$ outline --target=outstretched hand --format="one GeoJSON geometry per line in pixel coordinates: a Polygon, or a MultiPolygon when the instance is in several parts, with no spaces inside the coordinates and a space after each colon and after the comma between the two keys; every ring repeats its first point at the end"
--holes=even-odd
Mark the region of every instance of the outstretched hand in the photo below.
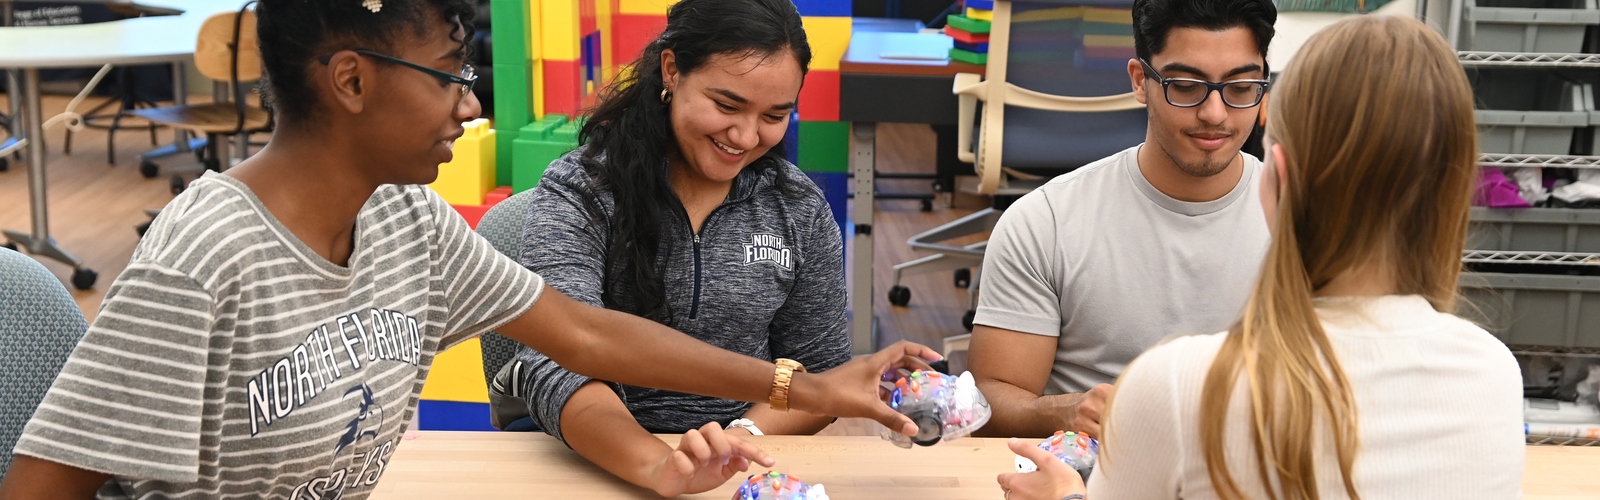
{"type": "Polygon", "coordinates": [[[649,486],[659,495],[667,497],[704,492],[719,487],[734,475],[748,470],[752,462],[768,468],[776,464],[775,460],[757,447],[725,432],[714,420],[695,430],[691,430],[684,434],[677,447],[658,461],[650,476],[649,486]]]}
{"type": "Polygon", "coordinates": [[[790,404],[791,408],[838,417],[862,417],[869,418],[908,436],[916,435],[917,427],[909,418],[890,408],[879,396],[879,383],[885,375],[899,369],[914,370],[929,370],[927,363],[943,359],[937,352],[923,345],[902,341],[871,355],[860,357],[823,373],[797,378],[790,404]]]}
{"type": "Polygon", "coordinates": [[[1007,445],[1015,453],[1034,462],[1038,468],[1037,472],[1021,473],[1006,473],[998,475],[997,480],[1005,494],[1006,500],[1058,500],[1073,494],[1086,494],[1086,487],[1079,473],[1057,457],[1033,444],[1013,437],[1007,445]]]}

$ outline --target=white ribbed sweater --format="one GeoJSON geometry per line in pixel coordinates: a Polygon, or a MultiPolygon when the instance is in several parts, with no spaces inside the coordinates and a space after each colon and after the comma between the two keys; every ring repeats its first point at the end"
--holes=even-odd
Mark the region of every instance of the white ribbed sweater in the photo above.
{"type": "MultiPolygon", "coordinates": [[[[1508,349],[1492,335],[1462,318],[1437,312],[1420,296],[1318,299],[1318,312],[1357,398],[1360,447],[1355,466],[1354,482],[1363,499],[1513,499],[1519,496],[1524,459],[1520,370],[1508,349]]],[[[1216,498],[1199,445],[1198,414],[1201,387],[1225,334],[1180,337],[1144,353],[1121,377],[1109,414],[1104,456],[1088,484],[1091,500],[1216,498]]],[[[1268,498],[1258,479],[1250,433],[1249,398],[1244,381],[1239,382],[1230,403],[1225,446],[1231,472],[1249,498],[1268,498]]],[[[1334,451],[1324,445],[1332,436],[1324,427],[1318,438],[1317,471],[1322,500],[1348,498],[1339,479],[1334,451]]]]}

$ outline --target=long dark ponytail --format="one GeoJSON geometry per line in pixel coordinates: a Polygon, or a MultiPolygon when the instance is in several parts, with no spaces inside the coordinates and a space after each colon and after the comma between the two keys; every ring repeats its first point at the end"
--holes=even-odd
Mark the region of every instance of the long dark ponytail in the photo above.
{"type": "MultiPolygon", "coordinates": [[[[670,254],[671,248],[661,248],[663,221],[679,212],[680,203],[668,180],[666,153],[676,148],[668,105],[662,102],[661,58],[663,50],[673,50],[679,74],[692,74],[716,54],[766,56],[789,50],[806,72],[811,56],[800,16],[791,0],[683,0],[669,9],[667,28],[603,93],[579,134],[579,143],[588,146],[581,160],[596,182],[586,201],[592,214],[601,217],[596,193],[608,189],[616,206],[609,223],[610,243],[606,254],[602,300],[608,306],[665,323],[671,320],[662,273],[657,269],[658,256],[670,254]],[[632,298],[627,301],[619,300],[619,291],[632,298]]],[[[781,164],[783,149],[780,144],[746,169],[772,169],[781,164]]]]}

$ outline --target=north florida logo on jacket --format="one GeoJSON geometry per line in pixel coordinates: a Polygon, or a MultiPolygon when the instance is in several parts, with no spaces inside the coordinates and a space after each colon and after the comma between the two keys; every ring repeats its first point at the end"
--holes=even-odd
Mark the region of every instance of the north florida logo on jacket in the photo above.
{"type": "Polygon", "coordinates": [[[744,264],[748,265],[758,263],[769,262],[788,270],[793,270],[791,250],[785,246],[783,237],[774,234],[752,234],[752,243],[744,245],[744,264]]]}

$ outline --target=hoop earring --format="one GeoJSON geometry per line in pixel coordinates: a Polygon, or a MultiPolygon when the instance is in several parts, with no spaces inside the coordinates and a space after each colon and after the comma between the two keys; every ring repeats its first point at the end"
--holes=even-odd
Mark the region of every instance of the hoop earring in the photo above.
{"type": "Polygon", "coordinates": [[[660,99],[663,104],[669,104],[672,99],[672,95],[667,89],[663,89],[660,95],[660,99]]]}

